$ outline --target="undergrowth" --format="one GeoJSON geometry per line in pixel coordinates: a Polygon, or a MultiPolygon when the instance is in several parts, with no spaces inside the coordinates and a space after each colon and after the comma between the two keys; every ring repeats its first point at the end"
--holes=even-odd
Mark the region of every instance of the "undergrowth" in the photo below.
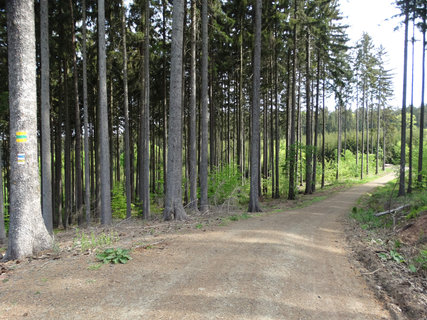
{"type": "Polygon", "coordinates": [[[103,232],[97,235],[93,232],[89,235],[82,230],[76,229],[76,234],[73,240],[73,246],[79,248],[83,252],[89,250],[91,250],[113,244],[119,240],[118,233],[116,232],[105,233],[103,232]]]}

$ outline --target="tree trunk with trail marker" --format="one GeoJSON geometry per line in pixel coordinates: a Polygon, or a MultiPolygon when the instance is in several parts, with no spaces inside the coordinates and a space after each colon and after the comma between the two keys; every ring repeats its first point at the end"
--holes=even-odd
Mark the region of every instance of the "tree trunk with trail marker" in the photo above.
{"type": "Polygon", "coordinates": [[[5,259],[10,260],[22,258],[31,255],[35,252],[51,248],[52,244],[52,239],[45,226],[42,215],[40,197],[40,181],[38,169],[37,144],[37,104],[36,73],[34,3],[29,0],[24,1],[10,0],[7,5],[8,54],[9,72],[10,139],[10,222],[8,248],[5,259]]]}

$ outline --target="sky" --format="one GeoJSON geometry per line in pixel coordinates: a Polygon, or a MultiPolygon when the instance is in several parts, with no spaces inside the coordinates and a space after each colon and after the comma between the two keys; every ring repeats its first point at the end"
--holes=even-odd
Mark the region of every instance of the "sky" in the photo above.
{"type": "MultiPolygon", "coordinates": [[[[388,54],[386,58],[386,69],[389,69],[394,76],[394,96],[390,102],[391,106],[398,108],[402,107],[403,77],[404,33],[403,17],[391,18],[400,12],[394,5],[392,0],[340,0],[342,13],[345,18],[343,23],[349,25],[347,32],[350,39],[350,45],[354,45],[362,36],[363,32],[367,32],[371,37],[375,46],[378,47],[381,45],[385,48],[388,54]],[[398,30],[394,31],[397,26],[398,30]]],[[[422,34],[416,30],[415,34],[416,44],[415,42],[414,91],[414,106],[420,106],[421,98],[421,84],[422,34]]],[[[411,67],[411,58],[412,50],[409,46],[408,55],[408,78],[407,107],[410,103],[411,67]]],[[[412,25],[409,26],[409,39],[412,39],[412,25]]]]}

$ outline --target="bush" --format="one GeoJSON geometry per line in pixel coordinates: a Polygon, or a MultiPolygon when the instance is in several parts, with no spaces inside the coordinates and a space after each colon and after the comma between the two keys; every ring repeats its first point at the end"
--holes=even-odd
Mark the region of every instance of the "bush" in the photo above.
{"type": "Polygon", "coordinates": [[[211,204],[218,205],[224,203],[226,200],[234,195],[239,198],[239,201],[243,199],[244,195],[243,196],[244,192],[240,192],[239,188],[242,187],[242,177],[240,173],[236,164],[232,164],[221,167],[219,167],[209,173],[208,197],[211,204]]]}

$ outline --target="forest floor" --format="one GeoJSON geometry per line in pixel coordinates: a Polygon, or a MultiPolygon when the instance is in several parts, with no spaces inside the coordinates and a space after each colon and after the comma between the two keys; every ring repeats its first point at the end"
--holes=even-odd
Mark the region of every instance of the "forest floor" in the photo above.
{"type": "Polygon", "coordinates": [[[272,200],[265,203],[261,214],[246,214],[225,206],[206,215],[193,215],[189,221],[179,222],[144,221],[133,219],[117,223],[110,230],[98,227],[60,232],[56,236],[54,250],[24,260],[0,263],[0,319],[240,319],[407,319],[392,297],[385,298],[377,284],[367,281],[364,266],[355,261],[356,252],[363,251],[364,242],[346,239],[346,231],[358,232],[348,220],[348,214],[359,197],[391,179],[390,174],[372,182],[343,190],[320,191],[313,195],[301,197],[305,199],[301,207],[301,201],[272,200]],[[101,264],[95,257],[101,241],[110,247],[130,249],[131,260],[125,264],[101,264]]]}

